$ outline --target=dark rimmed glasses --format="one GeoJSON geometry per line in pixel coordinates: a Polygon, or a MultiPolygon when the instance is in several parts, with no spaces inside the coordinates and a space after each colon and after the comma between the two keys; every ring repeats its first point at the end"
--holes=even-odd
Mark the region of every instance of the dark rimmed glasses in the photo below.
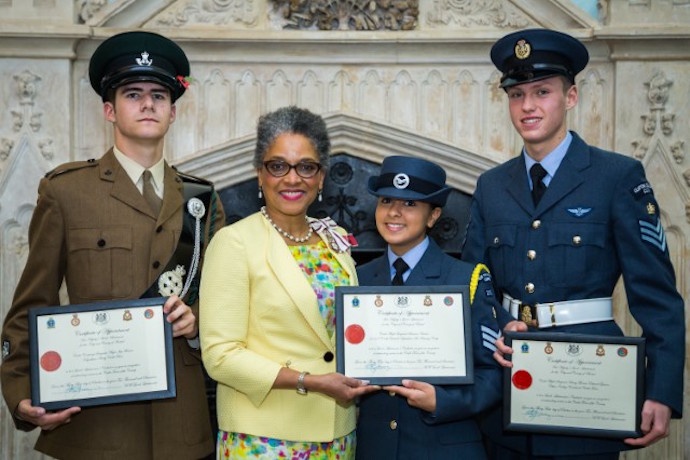
{"type": "Polygon", "coordinates": [[[321,167],[320,163],[309,161],[304,161],[294,164],[290,164],[282,160],[270,160],[262,162],[269,174],[275,177],[282,177],[287,175],[292,168],[301,178],[312,178],[320,171],[321,167]]]}

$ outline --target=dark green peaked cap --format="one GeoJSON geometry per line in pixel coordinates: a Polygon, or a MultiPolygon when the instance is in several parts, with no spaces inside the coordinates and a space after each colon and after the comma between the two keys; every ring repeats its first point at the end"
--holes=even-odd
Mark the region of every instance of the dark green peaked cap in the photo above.
{"type": "Polygon", "coordinates": [[[188,84],[186,79],[190,72],[189,62],[183,50],[173,41],[161,35],[150,32],[138,31],[133,31],[115,35],[102,42],[91,57],[89,68],[89,77],[92,86],[105,102],[108,90],[136,81],[145,81],[158,83],[170,89],[173,103],[184,93],[188,84]]]}

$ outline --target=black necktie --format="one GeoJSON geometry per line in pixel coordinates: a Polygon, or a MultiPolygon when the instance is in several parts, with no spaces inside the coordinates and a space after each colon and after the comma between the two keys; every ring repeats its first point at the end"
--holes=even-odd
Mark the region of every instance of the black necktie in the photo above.
{"type": "Polygon", "coordinates": [[[401,258],[398,258],[394,261],[393,266],[396,272],[392,280],[392,285],[404,285],[403,279],[403,275],[405,271],[409,268],[408,264],[401,258]]]}
{"type": "Polygon", "coordinates": [[[546,190],[546,186],[543,182],[544,177],[546,177],[547,173],[545,169],[539,163],[535,163],[530,169],[529,173],[533,184],[532,193],[533,200],[535,207],[538,203],[546,190]]]}

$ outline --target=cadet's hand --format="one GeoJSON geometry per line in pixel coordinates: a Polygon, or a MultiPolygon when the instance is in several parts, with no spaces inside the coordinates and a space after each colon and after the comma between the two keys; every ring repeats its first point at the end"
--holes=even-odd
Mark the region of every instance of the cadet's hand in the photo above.
{"type": "Polygon", "coordinates": [[[31,399],[23,399],[19,404],[15,412],[15,416],[21,420],[28,422],[39,427],[43,430],[50,431],[62,425],[70,422],[72,416],[80,412],[81,408],[77,406],[55,412],[47,412],[44,408],[36,406],[31,406],[31,399]]]}
{"type": "Polygon", "coordinates": [[[409,405],[431,413],[435,411],[436,407],[436,402],[435,387],[429,383],[406,379],[402,379],[402,386],[384,386],[383,390],[395,393],[407,399],[409,405]]]}
{"type": "MultiPolygon", "coordinates": [[[[512,362],[504,358],[504,354],[513,354],[513,349],[505,345],[503,335],[495,341],[496,350],[493,354],[494,359],[503,367],[512,367],[512,362]]],[[[515,320],[508,323],[504,328],[504,332],[508,331],[519,332],[526,332],[528,328],[525,322],[515,320]]]]}
{"type": "Polygon", "coordinates": [[[163,310],[167,316],[167,321],[173,325],[173,337],[183,336],[188,339],[194,339],[198,334],[198,328],[195,316],[191,308],[187,305],[177,296],[173,295],[166,300],[163,310]]]}
{"type": "Polygon", "coordinates": [[[661,403],[651,400],[647,400],[643,403],[642,414],[641,429],[643,436],[639,438],[628,438],[624,440],[625,443],[633,446],[640,447],[648,446],[668,436],[670,431],[670,427],[671,409],[667,406],[661,403]]]}
{"type": "Polygon", "coordinates": [[[359,396],[382,389],[377,385],[370,385],[365,381],[345,376],[339,373],[329,373],[320,375],[306,375],[304,383],[306,388],[310,391],[315,391],[329,396],[333,398],[341,404],[347,404],[359,396]]]}

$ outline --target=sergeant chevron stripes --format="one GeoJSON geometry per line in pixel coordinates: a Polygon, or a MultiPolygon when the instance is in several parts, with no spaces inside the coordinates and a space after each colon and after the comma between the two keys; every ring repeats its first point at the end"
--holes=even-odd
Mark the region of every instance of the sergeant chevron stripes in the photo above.
{"type": "Polygon", "coordinates": [[[481,324],[480,330],[481,328],[483,346],[488,349],[492,351],[496,351],[495,341],[497,340],[501,333],[481,324]]]}
{"type": "Polygon", "coordinates": [[[660,251],[665,252],[666,248],[666,240],[664,231],[659,220],[657,220],[657,224],[655,225],[643,220],[639,220],[641,239],[658,248],[660,251]]]}

